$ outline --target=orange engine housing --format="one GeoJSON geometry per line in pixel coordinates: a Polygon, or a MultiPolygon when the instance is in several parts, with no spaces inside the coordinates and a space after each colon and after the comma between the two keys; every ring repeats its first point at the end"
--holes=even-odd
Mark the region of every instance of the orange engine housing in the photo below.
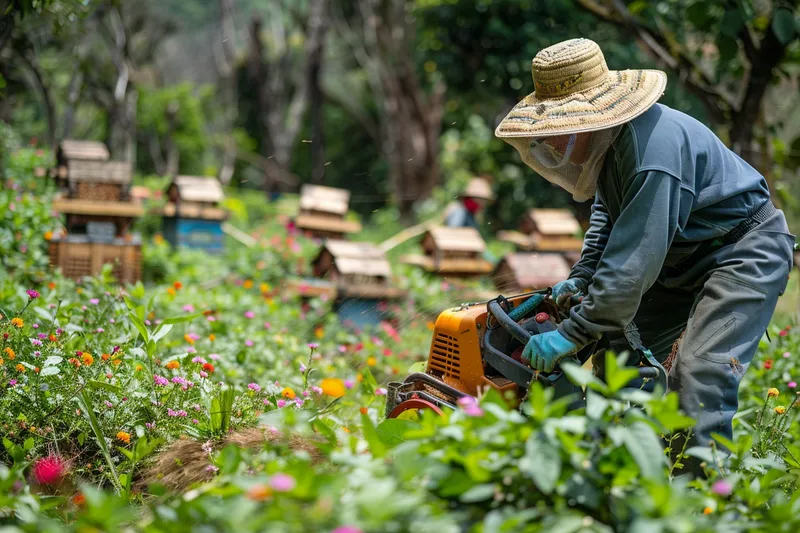
{"type": "MultiPolygon", "coordinates": [[[[487,369],[482,356],[483,337],[486,331],[487,308],[485,301],[443,311],[436,320],[426,369],[426,373],[440,380],[444,383],[462,392],[477,397],[487,387],[496,389],[505,395],[507,391],[518,393],[518,386],[503,376],[495,375],[487,375],[487,369]]],[[[516,306],[531,295],[519,295],[507,299],[516,306]]],[[[555,317],[558,311],[553,309],[555,317]]]]}

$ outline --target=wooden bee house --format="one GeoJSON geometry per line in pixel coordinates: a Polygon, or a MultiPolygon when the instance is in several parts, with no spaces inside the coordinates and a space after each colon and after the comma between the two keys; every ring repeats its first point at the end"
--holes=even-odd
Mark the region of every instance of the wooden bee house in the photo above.
{"type": "Polygon", "coordinates": [[[507,242],[511,242],[520,250],[529,250],[547,252],[580,252],[582,245],[582,240],[579,236],[581,229],[580,224],[572,212],[567,209],[551,209],[535,208],[528,211],[521,222],[519,231],[504,231],[498,233],[498,238],[507,242]]]}
{"type": "Polygon", "coordinates": [[[177,176],[169,186],[166,194],[168,202],[163,209],[164,236],[174,247],[200,248],[211,253],[221,253],[224,249],[224,238],[222,224],[230,214],[219,206],[224,197],[224,191],[219,181],[212,177],[177,176]]]}
{"type": "Polygon", "coordinates": [[[348,234],[357,232],[361,230],[361,225],[357,222],[345,220],[349,207],[350,192],[346,190],[328,187],[312,185],[304,185],[301,192],[299,212],[295,220],[296,227],[310,238],[319,238],[342,239],[348,234]]]}
{"type": "Polygon", "coordinates": [[[57,164],[56,175],[62,193],[71,198],[92,201],[118,201],[125,200],[131,180],[131,165],[126,162],[109,160],[109,152],[103,143],[92,141],[65,140],[59,145],[56,155],[57,164]]]}
{"type": "Polygon", "coordinates": [[[385,319],[386,302],[403,296],[405,292],[393,286],[391,266],[384,252],[374,244],[336,240],[327,240],[312,263],[314,276],[330,282],[336,287],[336,310],[341,320],[359,327],[376,324],[385,319]]]}
{"type": "Polygon", "coordinates": [[[113,273],[119,282],[132,283],[141,279],[141,245],[139,237],[130,233],[134,220],[143,214],[143,207],[128,201],[128,189],[131,179],[131,166],[128,162],[109,161],[108,151],[102,143],[66,140],[58,148],[56,176],[62,186],[61,193],[53,200],[53,209],[66,216],[66,233],[55,236],[49,243],[50,261],[54,267],[61,268],[64,275],[75,279],[100,273],[104,265],[111,264],[113,273]]]}
{"type": "Polygon", "coordinates": [[[430,272],[450,277],[474,277],[490,273],[493,269],[491,264],[482,257],[486,249],[486,244],[476,229],[467,227],[457,228],[435,227],[425,233],[422,240],[423,256],[407,256],[403,258],[403,262],[421,267],[430,272]]]}
{"type": "Polygon", "coordinates": [[[551,253],[533,253],[520,252],[509,254],[499,262],[492,275],[495,287],[505,295],[516,294],[551,287],[557,283],[568,278],[570,273],[570,264],[562,255],[551,253]]]}

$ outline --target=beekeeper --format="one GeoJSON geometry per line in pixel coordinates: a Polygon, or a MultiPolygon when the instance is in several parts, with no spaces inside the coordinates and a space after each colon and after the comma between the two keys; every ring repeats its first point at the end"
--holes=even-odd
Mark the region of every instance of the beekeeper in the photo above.
{"type": "Polygon", "coordinates": [[[472,227],[478,229],[479,226],[477,218],[480,212],[484,210],[487,203],[494,199],[494,195],[491,187],[487,179],[476,177],[470,180],[466,187],[457,200],[449,205],[446,209],[444,223],[448,227],[472,227]]]}
{"type": "Polygon", "coordinates": [[[539,51],[531,64],[535,91],[516,105],[497,127],[495,134],[516,148],[525,163],[545,179],[567,190],[578,201],[593,200],[591,220],[579,261],[573,267],[569,279],[553,287],[556,300],[567,306],[571,295],[582,291],[586,295],[555,331],[532,337],[522,356],[536,369],[548,371],[564,358],[605,335],[617,351],[626,350],[635,324],[643,344],[663,363],[676,345],[676,355],[668,374],[668,389],[678,392],[682,409],[695,418],[694,444],[707,445],[715,431],[731,439],[739,383],[750,364],[788,280],[794,241],[782,212],[773,206],[765,178],[728,148],[705,126],[691,117],[658,103],[668,81],[664,72],[652,70],[610,71],[596,42],[576,38],[539,51]]]}

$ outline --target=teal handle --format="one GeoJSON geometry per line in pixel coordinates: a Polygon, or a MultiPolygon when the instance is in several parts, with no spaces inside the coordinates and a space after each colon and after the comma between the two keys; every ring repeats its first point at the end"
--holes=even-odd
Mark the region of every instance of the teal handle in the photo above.
{"type": "Polygon", "coordinates": [[[520,305],[512,310],[508,314],[509,318],[515,321],[519,321],[543,302],[548,295],[540,293],[532,295],[532,296],[520,305]]]}

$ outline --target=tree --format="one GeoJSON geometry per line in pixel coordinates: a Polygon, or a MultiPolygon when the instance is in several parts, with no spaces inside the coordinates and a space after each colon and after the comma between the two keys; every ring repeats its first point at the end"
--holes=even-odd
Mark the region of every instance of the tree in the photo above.
{"type": "Polygon", "coordinates": [[[726,0],[722,1],[702,0],[575,0],[584,8],[601,20],[609,22],[632,32],[640,46],[662,65],[676,73],[681,83],[703,102],[713,125],[722,130],[727,137],[733,149],[764,172],[768,172],[767,160],[759,155],[768,153],[771,130],[780,124],[768,124],[765,119],[763,103],[768,90],[787,75],[786,66],[799,63],[800,15],[798,11],[799,0],[726,0]]]}

